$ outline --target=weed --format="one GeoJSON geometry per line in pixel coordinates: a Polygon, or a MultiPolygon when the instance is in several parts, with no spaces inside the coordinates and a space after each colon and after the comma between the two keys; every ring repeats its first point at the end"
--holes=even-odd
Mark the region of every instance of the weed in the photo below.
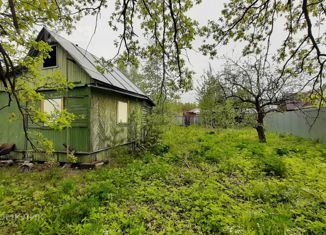
{"type": "Polygon", "coordinates": [[[72,175],[71,170],[55,168],[43,171],[20,173],[16,168],[3,168],[0,172],[0,233],[5,234],[190,234],[325,234],[325,187],[326,166],[325,159],[325,146],[287,135],[281,136],[267,132],[269,143],[261,145],[257,143],[255,131],[250,129],[214,131],[197,127],[170,127],[163,135],[162,141],[152,146],[153,153],[148,152],[134,156],[121,151],[109,166],[91,171],[75,171],[72,175]]]}

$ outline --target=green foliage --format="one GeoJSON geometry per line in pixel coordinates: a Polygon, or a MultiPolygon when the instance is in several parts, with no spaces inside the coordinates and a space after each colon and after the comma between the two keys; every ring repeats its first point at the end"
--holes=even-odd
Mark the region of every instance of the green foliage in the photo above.
{"type": "Polygon", "coordinates": [[[199,106],[195,103],[182,103],[176,100],[170,100],[165,103],[165,108],[166,116],[173,116],[173,118],[177,115],[182,115],[184,111],[188,111],[192,109],[196,108],[199,106]]]}
{"type": "Polygon", "coordinates": [[[239,104],[236,99],[227,99],[219,80],[218,75],[213,74],[212,67],[205,73],[203,82],[202,82],[201,86],[197,89],[199,106],[201,110],[201,114],[202,122],[206,127],[219,128],[231,128],[237,126],[246,126],[251,124],[252,117],[241,112],[242,108],[244,108],[245,104],[239,104]]]}
{"type": "MultiPolygon", "coordinates": [[[[160,69],[165,78],[162,84],[164,86],[170,81],[181,90],[187,90],[191,84],[191,79],[194,73],[187,68],[187,56],[183,53],[192,48],[192,43],[195,39],[196,33],[197,22],[188,15],[193,6],[201,2],[201,0],[186,0],[180,1],[172,0],[168,2],[157,0],[134,1],[126,2],[116,0],[114,10],[109,20],[109,24],[110,28],[117,32],[123,24],[123,33],[121,30],[120,39],[115,42],[115,46],[119,49],[124,46],[126,50],[114,61],[120,64],[125,64],[127,60],[130,63],[137,64],[144,59],[153,63],[157,62],[160,69]],[[136,35],[146,40],[144,44],[136,35]]],[[[154,83],[154,88],[158,85],[154,83]]]]}
{"type": "MultiPolygon", "coordinates": [[[[65,91],[74,85],[70,83],[60,70],[43,72],[41,68],[44,60],[49,57],[49,53],[52,49],[48,43],[41,40],[37,41],[35,40],[40,25],[44,25],[69,32],[72,28],[72,24],[78,19],[79,13],[74,15],[70,14],[73,8],[77,7],[81,3],[77,2],[65,1],[59,2],[40,0],[37,5],[30,1],[0,1],[0,23],[1,27],[0,58],[0,91],[8,96],[8,103],[0,109],[16,104],[17,108],[17,113],[23,121],[23,127],[25,135],[31,146],[36,150],[37,144],[32,142],[33,136],[29,136],[27,122],[35,123],[59,130],[68,127],[75,116],[66,110],[55,112],[48,114],[40,110],[40,102],[44,100],[44,96],[40,91],[44,90],[65,91]]],[[[44,151],[52,152],[51,148],[44,151]]],[[[45,143],[43,147],[51,144],[45,143]]],[[[37,142],[43,141],[38,139],[37,142]]]]}
{"type": "Polygon", "coordinates": [[[150,152],[154,152],[159,148],[160,148],[161,143],[162,131],[162,119],[160,115],[155,112],[155,110],[151,110],[153,111],[152,113],[147,115],[146,117],[145,124],[143,127],[143,139],[141,143],[141,150],[150,151],[150,152]]]}
{"type": "MultiPolygon", "coordinates": [[[[163,78],[163,70],[162,65],[161,58],[151,59],[146,61],[143,66],[139,70],[137,66],[132,66],[126,67],[125,61],[117,66],[127,74],[131,79],[135,85],[136,85],[158,105],[163,100],[173,100],[179,98],[180,92],[178,87],[173,80],[172,77],[163,78]]],[[[190,87],[186,88],[189,89],[190,87]]]]}
{"type": "MultiPolygon", "coordinates": [[[[161,128],[159,126],[169,123],[176,124],[176,116],[182,116],[184,111],[193,109],[198,106],[194,103],[181,103],[179,100],[180,90],[171,77],[167,76],[164,80],[161,58],[153,58],[146,61],[140,71],[137,66],[127,65],[122,61],[122,63],[118,63],[118,67],[127,74],[136,85],[147,95],[154,101],[155,105],[152,112],[151,117],[147,120],[148,124],[146,132],[147,140],[153,137],[155,140],[157,135],[156,130],[161,128]],[[150,130],[154,133],[150,138],[150,130]]],[[[129,130],[135,123],[129,125],[129,130]]],[[[189,85],[187,89],[191,88],[191,83],[189,85]]],[[[132,121],[135,117],[130,117],[132,121]]],[[[154,143],[152,139],[150,142],[154,143]]]]}
{"type": "Polygon", "coordinates": [[[215,58],[219,56],[220,45],[230,44],[232,42],[240,42],[243,56],[254,55],[262,55],[274,62],[279,76],[286,80],[287,77],[293,77],[298,78],[303,75],[307,83],[314,87],[312,97],[313,102],[318,100],[318,105],[323,102],[322,84],[319,86],[320,81],[325,78],[324,66],[325,61],[322,55],[326,52],[322,42],[326,40],[325,31],[325,11],[323,6],[324,2],[315,2],[311,4],[307,1],[289,1],[281,0],[277,1],[261,0],[251,1],[228,0],[223,6],[220,17],[215,20],[210,20],[207,25],[203,26],[200,33],[207,39],[201,47],[204,54],[215,58]],[[281,33],[275,29],[283,29],[281,33]],[[321,29],[321,33],[316,32],[321,29]]]}
{"type": "MultiPolygon", "coordinates": [[[[153,114],[158,116],[154,118],[159,119],[160,115],[162,123],[175,123],[175,116],[179,116],[183,115],[183,111],[190,110],[198,106],[194,103],[182,103],[179,101],[181,93],[179,87],[175,83],[172,78],[168,77],[164,79],[163,74],[162,68],[161,59],[156,58],[147,61],[140,71],[136,66],[128,66],[124,63],[118,65],[121,70],[128,74],[132,81],[147,95],[149,95],[156,105],[154,108],[153,114]]],[[[190,83],[187,89],[192,88],[190,83]]]]}
{"type": "Polygon", "coordinates": [[[169,126],[165,131],[161,142],[155,153],[146,153],[141,156],[120,155],[116,159],[117,163],[103,168],[89,171],[80,171],[54,168],[40,172],[36,171],[21,173],[15,167],[3,169],[0,173],[0,233],[5,234],[19,233],[24,234],[208,234],[326,234],[326,220],[325,145],[315,143],[291,136],[267,133],[269,144],[257,144],[254,129],[231,130],[207,129],[196,127],[177,127],[169,126]]]}
{"type": "Polygon", "coordinates": [[[267,156],[262,159],[263,166],[263,171],[267,174],[265,175],[272,176],[285,177],[286,173],[286,166],[282,160],[279,157],[275,156],[267,156]]]}
{"type": "Polygon", "coordinates": [[[15,87],[8,92],[16,94],[18,103],[24,106],[24,115],[28,116],[33,122],[44,124],[54,129],[62,130],[64,128],[70,125],[71,121],[76,117],[66,110],[54,112],[55,113],[48,114],[40,110],[40,103],[45,99],[44,95],[39,91],[43,89],[51,89],[60,92],[64,92],[68,89],[73,88],[73,84],[67,81],[67,78],[63,75],[62,71],[57,70],[53,72],[44,73],[41,68],[42,68],[43,60],[48,57],[51,46],[42,41],[37,42],[33,41],[31,49],[39,51],[37,56],[27,56],[19,61],[20,65],[27,71],[21,73],[19,76],[15,78],[15,87]]]}

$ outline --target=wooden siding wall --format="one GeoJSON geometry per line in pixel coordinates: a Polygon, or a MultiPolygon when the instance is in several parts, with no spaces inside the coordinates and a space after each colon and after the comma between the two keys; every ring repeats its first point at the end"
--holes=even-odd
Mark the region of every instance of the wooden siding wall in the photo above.
{"type": "Polygon", "coordinates": [[[57,67],[43,69],[44,73],[50,73],[57,70],[61,71],[68,81],[74,83],[76,87],[73,90],[69,90],[68,94],[64,92],[59,93],[57,92],[42,92],[46,98],[60,98],[64,97],[65,108],[70,112],[76,115],[76,119],[72,122],[72,127],[61,131],[56,131],[46,127],[41,127],[41,128],[33,126],[32,129],[37,130],[47,138],[53,140],[55,151],[62,151],[65,149],[63,144],[69,145],[71,148],[81,152],[90,152],[90,136],[89,121],[90,99],[90,89],[82,86],[90,83],[91,78],[86,73],[67,53],[60,45],[57,45],[57,67]]]}
{"type": "Polygon", "coordinates": [[[69,90],[68,93],[62,92],[55,92],[51,91],[43,92],[44,98],[64,98],[64,108],[70,112],[76,115],[76,119],[72,122],[70,128],[59,131],[53,130],[48,127],[30,124],[30,129],[36,131],[40,133],[46,138],[53,141],[54,147],[56,151],[62,151],[65,149],[63,144],[68,145],[73,149],[83,152],[88,152],[90,149],[90,134],[89,127],[90,93],[90,89],[85,87],[81,87],[79,88],[74,88],[73,90],[69,90]]]}
{"type": "Polygon", "coordinates": [[[76,84],[86,84],[90,83],[90,78],[82,68],[75,62],[69,59],[67,63],[68,63],[68,81],[72,82],[76,84]]]}
{"type": "Polygon", "coordinates": [[[96,89],[92,89],[91,110],[90,118],[91,126],[91,147],[92,151],[96,151],[117,145],[127,143],[130,138],[128,135],[128,128],[130,128],[131,120],[131,114],[134,114],[134,118],[137,123],[137,134],[140,138],[141,133],[142,117],[142,101],[115,93],[107,91],[103,91],[96,89]],[[117,102],[119,101],[128,102],[128,124],[121,124],[117,123],[117,102]]]}
{"type": "MultiPolygon", "coordinates": [[[[24,149],[25,140],[24,135],[22,122],[23,122],[21,115],[18,112],[17,106],[14,101],[13,101],[10,106],[10,107],[5,108],[0,111],[0,144],[7,143],[16,144],[16,147],[20,149],[24,149]]],[[[8,95],[4,92],[0,92],[0,107],[2,107],[7,104],[8,104],[8,95]]]]}
{"type": "MultiPolygon", "coordinates": [[[[72,122],[72,127],[61,131],[56,131],[44,126],[36,125],[29,122],[29,130],[41,133],[46,138],[53,141],[54,147],[56,151],[63,151],[64,147],[63,144],[68,144],[73,148],[79,151],[86,152],[90,151],[89,109],[90,105],[90,89],[82,86],[89,83],[91,79],[84,71],[83,69],[70,59],[68,55],[61,46],[57,46],[57,66],[49,68],[40,68],[45,75],[59,70],[71,82],[75,83],[76,87],[68,92],[62,92],[46,91],[42,92],[46,98],[64,98],[65,102],[65,107],[68,111],[73,113],[77,116],[76,120],[72,122]]],[[[22,125],[22,118],[14,102],[12,102],[11,107],[3,109],[0,114],[0,143],[12,143],[16,144],[17,150],[25,150],[25,140],[22,125]],[[15,115],[16,119],[11,117],[15,115]]],[[[8,97],[4,92],[0,92],[0,105],[6,104],[8,97]]],[[[27,149],[32,149],[29,145],[27,149]]]]}
{"type": "Polygon", "coordinates": [[[59,45],[57,45],[57,66],[53,67],[45,68],[41,67],[40,69],[45,73],[43,74],[50,73],[60,70],[67,79],[68,77],[68,81],[77,84],[86,84],[90,83],[90,78],[84,70],[74,61],[72,59],[63,48],[59,45]]]}
{"type": "MultiPolygon", "coordinates": [[[[45,74],[49,74],[57,71],[61,71],[64,76],[68,79],[68,81],[78,85],[83,84],[89,84],[91,80],[91,79],[87,73],[74,61],[61,46],[57,45],[57,66],[46,68],[41,67],[39,68],[42,72],[45,76],[45,74]]],[[[2,83],[0,83],[0,91],[4,90],[2,83]]]]}

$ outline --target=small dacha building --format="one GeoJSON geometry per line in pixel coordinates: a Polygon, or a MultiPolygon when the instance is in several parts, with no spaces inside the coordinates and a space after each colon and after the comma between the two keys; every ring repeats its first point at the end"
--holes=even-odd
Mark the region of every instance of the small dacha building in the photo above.
{"type": "MultiPolygon", "coordinates": [[[[107,159],[114,147],[129,145],[143,138],[143,131],[146,117],[154,104],[152,100],[145,94],[122,73],[114,67],[105,73],[100,73],[97,69],[97,57],[50,30],[43,28],[37,37],[37,41],[42,40],[50,44],[53,49],[50,53],[50,57],[44,61],[42,70],[46,73],[59,70],[65,75],[67,80],[74,84],[74,88],[63,92],[48,90],[41,91],[45,98],[40,104],[40,108],[45,112],[66,109],[76,116],[70,127],[62,130],[54,130],[45,125],[41,126],[29,123],[28,130],[38,132],[54,143],[54,158],[61,162],[69,161],[67,152],[74,152],[78,162],[92,162],[107,159]]],[[[14,103],[9,107],[1,110],[0,121],[0,144],[15,145],[14,150],[1,156],[2,159],[27,159],[37,161],[46,160],[46,154],[33,151],[24,136],[22,120],[14,103]],[[10,117],[17,112],[15,121],[10,117]]],[[[0,88],[0,105],[2,106],[8,102],[8,97],[4,90],[0,88]]]]}

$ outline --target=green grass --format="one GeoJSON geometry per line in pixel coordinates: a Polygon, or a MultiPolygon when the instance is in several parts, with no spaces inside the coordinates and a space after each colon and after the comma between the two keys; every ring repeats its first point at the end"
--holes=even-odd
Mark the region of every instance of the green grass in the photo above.
{"type": "Polygon", "coordinates": [[[53,169],[23,173],[16,168],[0,168],[0,234],[22,233],[27,234],[205,234],[326,234],[326,146],[299,138],[267,133],[268,144],[258,144],[255,132],[251,129],[235,130],[208,130],[192,127],[187,128],[173,127],[165,133],[162,142],[158,147],[155,155],[147,153],[139,157],[121,155],[115,163],[101,169],[84,171],[67,169],[53,169]]]}

